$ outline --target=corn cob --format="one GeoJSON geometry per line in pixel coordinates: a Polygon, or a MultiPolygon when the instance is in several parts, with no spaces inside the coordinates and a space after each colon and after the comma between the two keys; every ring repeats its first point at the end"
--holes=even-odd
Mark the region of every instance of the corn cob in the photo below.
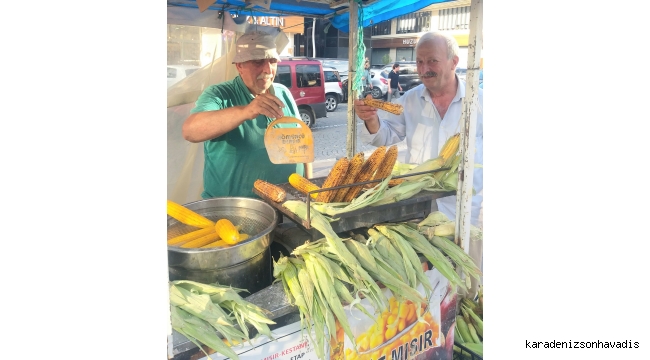
{"type": "Polygon", "coordinates": [[[254,188],[263,194],[270,199],[275,202],[283,202],[286,198],[286,192],[281,188],[275,185],[259,179],[254,182],[254,188]]]}
{"type": "MultiPolygon", "coordinates": [[[[345,185],[353,183],[357,175],[361,169],[365,159],[364,152],[358,152],[351,160],[344,178],[340,185],[345,185]]],[[[335,196],[332,202],[341,202],[352,187],[345,187],[347,188],[342,188],[337,191],[335,196]]]]}
{"type": "Polygon", "coordinates": [[[214,222],[181,205],[174,202],[170,200],[167,200],[167,214],[173,218],[184,224],[197,227],[204,228],[214,226],[214,222]]]}
{"type": "MultiPolygon", "coordinates": [[[[364,182],[370,180],[379,166],[383,159],[385,155],[386,151],[386,146],[381,146],[376,148],[370,156],[364,163],[361,169],[357,175],[354,181],[356,183],[360,182],[364,182]]],[[[343,202],[351,202],[359,193],[363,189],[363,185],[359,185],[350,189],[343,200],[343,202]]]]}
{"type": "Polygon", "coordinates": [[[215,230],[219,237],[227,243],[227,244],[232,245],[237,244],[240,240],[240,236],[238,231],[233,224],[229,220],[224,218],[217,221],[215,225],[215,230]]]}
{"type": "MultiPolygon", "coordinates": [[[[350,160],[346,157],[341,157],[335,164],[327,177],[323,183],[322,188],[326,188],[335,187],[341,184],[344,179],[349,166],[350,160]]],[[[318,193],[317,201],[329,203],[334,197],[339,190],[333,190],[331,191],[326,191],[318,193]]]]}
{"type": "Polygon", "coordinates": [[[194,240],[187,242],[180,246],[182,248],[199,248],[206,245],[214,242],[218,240],[219,239],[219,235],[215,232],[209,234],[194,240]]]}
{"type": "Polygon", "coordinates": [[[441,150],[439,155],[446,161],[447,160],[452,156],[456,154],[459,148],[460,138],[460,133],[457,133],[451,137],[446,141],[441,150]]]}
{"type": "Polygon", "coordinates": [[[168,240],[167,243],[168,246],[177,246],[181,245],[186,242],[197,239],[201,237],[209,234],[215,232],[214,227],[208,227],[210,228],[201,229],[190,232],[173,238],[168,240]]]}
{"type": "MultiPolygon", "coordinates": [[[[297,173],[292,173],[288,179],[290,184],[297,190],[304,194],[308,194],[311,190],[312,191],[320,189],[321,188],[314,184],[310,181],[297,173]]],[[[310,194],[313,199],[316,199],[319,193],[310,194]]]]}
{"type": "Polygon", "coordinates": [[[363,100],[365,105],[373,107],[392,113],[396,115],[400,115],[403,111],[403,106],[398,104],[394,103],[387,102],[375,99],[368,99],[364,98],[363,100]]]}
{"type": "MultiPolygon", "coordinates": [[[[398,150],[396,145],[392,145],[387,150],[372,179],[373,180],[377,180],[385,178],[391,174],[396,160],[398,155],[398,150]]],[[[376,183],[366,185],[366,188],[371,188],[377,185],[376,183]]]]}
{"type": "Polygon", "coordinates": [[[404,178],[400,178],[398,179],[391,179],[389,182],[389,187],[397,186],[398,185],[404,182],[404,178]]]}
{"type": "Polygon", "coordinates": [[[225,241],[221,240],[218,240],[203,246],[200,247],[203,248],[215,248],[226,247],[230,246],[225,241]]]}

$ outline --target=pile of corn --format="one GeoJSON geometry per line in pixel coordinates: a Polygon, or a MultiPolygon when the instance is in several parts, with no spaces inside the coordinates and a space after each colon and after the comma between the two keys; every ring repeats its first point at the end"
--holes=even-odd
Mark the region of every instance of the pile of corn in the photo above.
{"type": "MultiPolygon", "coordinates": [[[[483,353],[483,292],[481,287],[478,293],[477,300],[471,300],[467,298],[463,298],[460,303],[460,314],[456,318],[456,325],[454,329],[454,342],[461,344],[474,353],[482,357],[483,353]]],[[[459,353],[459,358],[466,359],[470,359],[471,355],[454,345],[454,352],[459,353]]]]}
{"type": "Polygon", "coordinates": [[[273,339],[268,324],[276,324],[266,316],[265,310],[243,299],[238,293],[245,290],[222,286],[215,284],[209,285],[191,281],[179,280],[170,283],[171,320],[173,329],[186,337],[195,344],[210,358],[208,354],[200,344],[206,345],[214,351],[236,360],[238,359],[237,354],[232,350],[231,345],[238,345],[251,340],[249,330],[249,325],[257,331],[256,337],[261,334],[273,339]]]}
{"type": "Polygon", "coordinates": [[[238,228],[232,222],[225,218],[219,219],[216,223],[185,207],[167,199],[167,214],[181,223],[187,225],[196,227],[200,229],[178,236],[167,239],[167,246],[175,246],[183,248],[205,248],[228,247],[236,244],[247,239],[249,234],[240,233],[238,228]]]}
{"type": "MultiPolygon", "coordinates": [[[[341,239],[333,230],[326,217],[315,211],[311,211],[311,225],[325,235],[324,239],[307,243],[296,248],[290,257],[281,257],[274,265],[274,277],[282,282],[289,301],[299,308],[302,326],[310,337],[313,329],[315,336],[312,340],[319,358],[323,359],[325,342],[324,329],[330,334],[337,334],[335,325],[338,321],[358,353],[362,343],[354,338],[341,304],[352,304],[371,318],[375,318],[359,304],[361,293],[367,298],[377,313],[392,311],[385,295],[378,287],[379,282],[390,290],[397,297],[399,302],[413,304],[414,314],[403,318],[424,323],[424,311],[432,294],[432,288],[424,272],[418,253],[422,254],[451,282],[463,290],[467,288],[458,275],[454,266],[461,266],[467,274],[480,276],[480,271],[463,250],[452,242],[444,238],[448,243],[435,241],[426,237],[418,228],[417,224],[403,223],[378,225],[368,230],[368,239],[359,233],[348,239],[341,239]],[[424,296],[415,290],[421,284],[426,292],[424,296]]],[[[300,201],[287,201],[283,205],[302,219],[306,219],[306,204],[300,201]]],[[[392,333],[381,327],[383,341],[392,333]]],[[[376,335],[373,344],[380,338],[376,335]]]]}

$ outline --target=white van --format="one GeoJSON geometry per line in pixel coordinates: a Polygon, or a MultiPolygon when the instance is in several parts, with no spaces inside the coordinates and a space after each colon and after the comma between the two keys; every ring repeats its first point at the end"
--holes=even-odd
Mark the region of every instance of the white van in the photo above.
{"type": "Polygon", "coordinates": [[[342,82],[337,69],[333,67],[329,67],[323,66],[323,70],[325,79],[325,92],[326,98],[325,103],[327,112],[332,112],[336,110],[338,106],[338,103],[342,102],[343,100],[342,82]]]}

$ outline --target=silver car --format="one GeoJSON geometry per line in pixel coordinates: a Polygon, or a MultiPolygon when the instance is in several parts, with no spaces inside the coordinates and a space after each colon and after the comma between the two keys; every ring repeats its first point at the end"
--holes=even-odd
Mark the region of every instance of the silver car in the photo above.
{"type": "Polygon", "coordinates": [[[373,87],[371,90],[372,97],[376,99],[381,99],[387,96],[388,90],[388,80],[380,75],[380,69],[370,69],[371,78],[371,82],[373,87]]]}

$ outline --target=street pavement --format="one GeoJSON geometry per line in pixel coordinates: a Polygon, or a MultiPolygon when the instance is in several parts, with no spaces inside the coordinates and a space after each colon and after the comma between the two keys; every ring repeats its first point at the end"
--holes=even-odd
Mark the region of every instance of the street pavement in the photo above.
{"type": "MultiPolygon", "coordinates": [[[[328,112],[326,118],[321,118],[317,119],[312,130],[314,141],[314,150],[313,177],[322,177],[327,175],[337,159],[347,155],[346,147],[347,137],[347,103],[341,103],[334,112],[328,112]]],[[[363,151],[367,158],[377,147],[363,143],[358,135],[356,152],[363,151]]],[[[404,159],[404,154],[406,150],[406,142],[404,141],[397,144],[399,152],[398,160],[404,159]]],[[[359,134],[363,126],[363,122],[357,118],[357,134],[359,134]]]]}

